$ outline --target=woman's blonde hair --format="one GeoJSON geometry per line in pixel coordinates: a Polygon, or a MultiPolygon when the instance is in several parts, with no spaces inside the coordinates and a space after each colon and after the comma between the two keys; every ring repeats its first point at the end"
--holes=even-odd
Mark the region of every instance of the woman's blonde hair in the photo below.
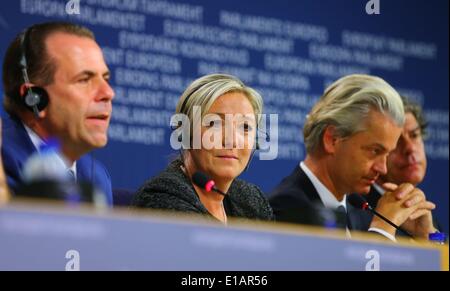
{"type": "Polygon", "coordinates": [[[238,92],[242,93],[246,96],[253,107],[258,127],[261,119],[259,115],[263,110],[263,101],[261,95],[256,91],[250,87],[246,86],[241,80],[234,76],[225,74],[210,74],[201,77],[195,80],[189,85],[180,98],[176,107],[176,113],[186,114],[189,117],[191,128],[193,128],[193,110],[194,106],[200,106],[203,118],[217,98],[225,94],[233,92],[238,92]]]}

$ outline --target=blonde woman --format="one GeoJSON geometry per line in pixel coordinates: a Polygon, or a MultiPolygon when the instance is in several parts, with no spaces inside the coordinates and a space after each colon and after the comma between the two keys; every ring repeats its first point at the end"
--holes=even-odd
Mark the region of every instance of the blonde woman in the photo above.
{"type": "Polygon", "coordinates": [[[184,146],[178,159],[173,162],[161,173],[156,177],[146,182],[136,193],[133,203],[137,207],[153,208],[202,214],[226,224],[228,216],[252,219],[271,220],[273,215],[272,210],[260,189],[256,186],[244,181],[237,179],[247,166],[254,150],[260,114],[263,108],[263,102],[261,96],[254,90],[246,85],[236,77],[222,74],[210,74],[202,77],[194,81],[183,93],[177,105],[176,112],[189,118],[189,130],[179,137],[184,146]],[[192,177],[196,171],[203,172],[215,181],[216,187],[227,194],[223,195],[200,188],[192,182],[192,177]],[[201,110],[201,130],[197,134],[202,137],[202,144],[195,148],[195,134],[193,130],[196,110],[201,110]],[[216,146],[208,146],[203,142],[212,139],[204,138],[209,134],[213,135],[212,141],[216,146]],[[227,127],[227,115],[233,117],[233,122],[227,127]],[[226,131],[233,133],[227,142],[226,131]]]}

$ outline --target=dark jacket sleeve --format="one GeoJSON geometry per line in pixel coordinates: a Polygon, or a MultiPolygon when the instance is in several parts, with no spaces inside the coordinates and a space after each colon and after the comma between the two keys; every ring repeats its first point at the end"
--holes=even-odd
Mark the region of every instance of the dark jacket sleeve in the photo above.
{"type": "Polygon", "coordinates": [[[9,187],[13,193],[17,190],[19,186],[22,182],[22,179],[20,169],[22,166],[16,158],[15,160],[15,155],[7,149],[6,150],[3,146],[2,151],[2,157],[4,168],[5,174],[7,181],[7,183],[9,187]]]}
{"type": "Polygon", "coordinates": [[[178,197],[165,193],[156,193],[154,192],[150,193],[146,193],[144,189],[140,189],[136,194],[133,200],[133,206],[144,208],[148,208],[169,210],[185,212],[189,212],[198,213],[198,209],[196,208],[190,203],[178,197]]]}
{"type": "Polygon", "coordinates": [[[253,186],[256,188],[260,202],[259,203],[260,206],[258,207],[259,211],[259,219],[272,221],[275,219],[272,207],[271,207],[267,198],[261,190],[256,186],[253,186]]]}
{"type": "Polygon", "coordinates": [[[233,210],[233,215],[239,217],[243,217],[251,219],[266,220],[274,220],[274,217],[272,209],[267,199],[261,190],[255,185],[241,181],[240,180],[233,189],[233,193],[229,196],[231,204],[235,206],[233,210]]]}

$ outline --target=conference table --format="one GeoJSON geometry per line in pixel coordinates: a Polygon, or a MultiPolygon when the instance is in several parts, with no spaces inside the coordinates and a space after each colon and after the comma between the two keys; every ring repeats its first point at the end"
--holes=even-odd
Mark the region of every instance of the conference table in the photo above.
{"type": "Polygon", "coordinates": [[[366,233],[353,233],[349,239],[344,231],[280,223],[255,222],[231,219],[227,226],[193,216],[148,210],[120,209],[97,209],[87,206],[69,206],[54,202],[26,200],[15,202],[0,208],[0,270],[141,270],[186,271],[254,271],[333,270],[448,270],[448,245],[439,246],[424,242],[400,240],[394,243],[366,233]]]}

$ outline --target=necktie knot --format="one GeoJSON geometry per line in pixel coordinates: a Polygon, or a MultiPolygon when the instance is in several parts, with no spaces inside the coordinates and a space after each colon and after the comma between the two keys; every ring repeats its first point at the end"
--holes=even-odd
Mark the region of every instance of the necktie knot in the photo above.
{"type": "Polygon", "coordinates": [[[346,211],[345,207],[342,205],[341,205],[337,207],[336,210],[338,212],[346,215],[347,212],[346,211]]]}
{"type": "Polygon", "coordinates": [[[74,183],[76,182],[76,178],[75,174],[73,170],[69,168],[68,170],[67,168],[67,175],[69,179],[70,182],[74,182],[74,183]]]}

